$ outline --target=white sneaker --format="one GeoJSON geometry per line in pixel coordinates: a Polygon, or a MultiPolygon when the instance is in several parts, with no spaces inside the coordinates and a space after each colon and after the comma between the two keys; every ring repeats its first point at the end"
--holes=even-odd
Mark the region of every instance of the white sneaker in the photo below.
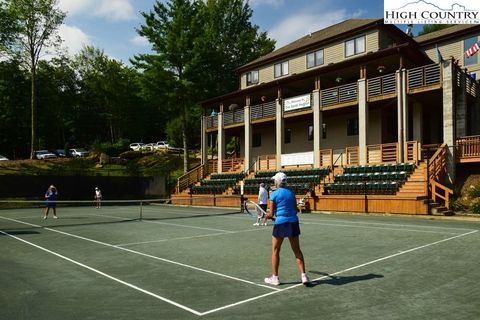
{"type": "Polygon", "coordinates": [[[52,217],[55,219],[58,219],[58,217],[56,216],[52,217]]]}
{"type": "Polygon", "coordinates": [[[261,225],[266,226],[267,226],[267,223],[264,223],[261,225]]]}
{"type": "Polygon", "coordinates": [[[310,283],[310,280],[307,274],[306,273],[302,273],[301,276],[302,285],[303,283],[304,285],[310,283]]]}
{"type": "Polygon", "coordinates": [[[264,279],[264,281],[265,283],[277,286],[281,283],[280,282],[278,276],[275,276],[273,275],[269,277],[264,279]]]}
{"type": "Polygon", "coordinates": [[[44,216],[43,218],[44,220],[47,219],[47,216],[44,216]]]}
{"type": "Polygon", "coordinates": [[[257,222],[252,225],[254,226],[259,226],[259,223],[257,222]]]}

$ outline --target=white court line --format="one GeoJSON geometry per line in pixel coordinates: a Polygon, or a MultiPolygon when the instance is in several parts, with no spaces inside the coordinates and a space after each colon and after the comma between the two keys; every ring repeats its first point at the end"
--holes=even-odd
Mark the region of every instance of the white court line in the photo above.
{"type": "Polygon", "coordinates": [[[0,218],[7,220],[13,221],[19,223],[37,227],[42,228],[46,230],[58,233],[68,236],[76,238],[114,248],[128,252],[157,260],[176,265],[210,274],[237,281],[261,287],[271,289],[269,290],[279,291],[280,289],[243,279],[216,272],[185,264],[171,260],[155,256],[137,251],[103,242],[96,240],[72,234],[58,230],[29,223],[13,219],[0,216],[0,218]]]}
{"type": "Polygon", "coordinates": [[[302,222],[302,225],[312,225],[333,226],[341,227],[354,228],[374,229],[385,230],[397,231],[410,232],[431,233],[439,234],[443,234],[458,235],[458,233],[449,232],[443,231],[438,231],[424,230],[416,229],[396,228],[392,228],[363,225],[343,224],[328,223],[314,222],[302,222]]]}
{"type": "MultiPolygon", "coordinates": [[[[377,259],[349,268],[315,279],[310,281],[314,282],[336,275],[344,273],[353,270],[382,261],[396,257],[405,254],[428,247],[448,241],[465,236],[478,232],[478,230],[473,230],[473,231],[448,238],[441,240],[417,247],[403,251],[384,257],[377,259]]],[[[207,315],[216,312],[240,305],[269,296],[275,294],[299,287],[304,285],[302,284],[298,284],[285,288],[275,292],[271,292],[247,299],[231,304],[227,305],[217,308],[201,313],[201,316],[207,315]]]]}
{"type": "Polygon", "coordinates": [[[240,233],[248,232],[252,232],[267,229],[265,228],[259,228],[255,229],[249,229],[241,230],[233,232],[224,232],[207,234],[194,236],[186,237],[171,238],[167,238],[155,240],[139,242],[128,243],[120,244],[116,244],[116,246],[129,246],[143,244],[162,242],[173,241],[182,240],[186,240],[199,238],[210,237],[225,235],[240,233]]]}
{"type": "MultiPolygon", "coordinates": [[[[175,226],[179,227],[197,229],[201,230],[214,231],[228,233],[234,232],[235,231],[221,229],[209,228],[194,226],[184,225],[172,223],[163,222],[155,221],[151,221],[143,219],[142,218],[142,222],[159,224],[166,225],[175,226]]],[[[125,219],[123,218],[109,215],[95,214],[89,214],[93,216],[98,216],[111,218],[120,219],[125,219]]]]}
{"type": "MultiPolygon", "coordinates": [[[[475,229],[467,228],[454,228],[450,227],[432,226],[421,225],[411,224],[405,224],[385,223],[369,222],[351,221],[347,221],[340,219],[321,219],[321,221],[328,222],[335,221],[340,222],[345,224],[360,225],[378,225],[383,226],[406,227],[424,228],[431,229],[437,229],[454,230],[471,231],[475,229]]],[[[304,221],[311,222],[318,222],[318,220],[308,220],[308,218],[306,219],[302,218],[301,217],[300,222],[304,221]]]]}
{"type": "Polygon", "coordinates": [[[191,308],[185,306],[174,301],[153,293],[149,291],[115,277],[112,276],[92,267],[86,265],[77,261],[55,252],[38,245],[15,236],[8,233],[0,230],[0,234],[1,233],[22,242],[39,249],[65,260],[96,273],[109,279],[124,285],[148,295],[172,305],[199,316],[201,315],[201,313],[191,308]]]}

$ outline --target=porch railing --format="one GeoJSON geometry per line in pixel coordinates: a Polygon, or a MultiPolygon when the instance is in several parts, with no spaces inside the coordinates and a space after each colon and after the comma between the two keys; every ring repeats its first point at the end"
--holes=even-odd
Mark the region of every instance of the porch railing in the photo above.
{"type": "MultiPolygon", "coordinates": [[[[230,158],[232,159],[228,159],[222,160],[222,172],[239,172],[244,170],[244,159],[242,158],[230,158]]],[[[218,172],[218,168],[219,162],[218,160],[209,160],[208,165],[209,173],[214,173],[218,172]]]]}
{"type": "Polygon", "coordinates": [[[177,179],[176,192],[177,194],[194,184],[202,179],[208,174],[206,165],[199,165],[177,179]]]}
{"type": "Polygon", "coordinates": [[[417,141],[407,141],[406,144],[405,154],[405,158],[407,162],[413,162],[418,163],[421,159],[420,146],[422,145],[417,141]]]}
{"type": "Polygon", "coordinates": [[[341,103],[352,102],[358,100],[358,93],[357,82],[348,84],[332,88],[325,89],[320,91],[320,106],[324,107],[341,103]]]}
{"type": "Polygon", "coordinates": [[[257,120],[264,118],[271,117],[275,117],[276,115],[276,101],[270,101],[272,102],[267,102],[262,104],[254,105],[250,107],[250,117],[252,121],[257,120]]]}
{"type": "Polygon", "coordinates": [[[239,123],[243,123],[244,121],[244,117],[245,113],[243,108],[239,110],[227,111],[229,112],[224,112],[224,117],[223,122],[224,120],[224,125],[234,124],[239,123]]]}
{"type": "Polygon", "coordinates": [[[440,84],[441,82],[441,73],[440,64],[433,64],[424,66],[407,70],[408,86],[408,91],[414,90],[420,88],[440,84]]]}
{"type": "Polygon", "coordinates": [[[387,144],[367,145],[367,163],[378,163],[397,162],[398,156],[398,143],[389,143],[387,144]]]}
{"type": "Polygon", "coordinates": [[[353,146],[355,147],[346,147],[345,151],[346,159],[346,165],[358,165],[359,163],[359,150],[358,146],[353,146]]]}
{"type": "Polygon", "coordinates": [[[480,158],[480,136],[468,136],[457,138],[456,142],[456,146],[457,156],[460,161],[473,158],[480,158]]]}
{"type": "Polygon", "coordinates": [[[394,72],[393,74],[389,74],[382,76],[370,79],[367,80],[368,94],[368,98],[372,98],[392,93],[396,93],[396,78],[394,72]]]}
{"type": "Polygon", "coordinates": [[[206,119],[206,125],[207,129],[216,128],[218,127],[218,116],[216,115],[212,116],[207,116],[206,119]]]}
{"type": "Polygon", "coordinates": [[[257,162],[256,160],[257,166],[256,171],[262,171],[275,170],[276,168],[276,155],[263,155],[257,157],[257,162]]]}
{"type": "Polygon", "coordinates": [[[439,181],[443,181],[447,171],[447,148],[446,144],[442,144],[435,153],[428,161],[428,165],[426,174],[428,174],[428,179],[430,188],[431,198],[435,203],[438,198],[444,200],[444,204],[446,208],[449,208],[449,199],[451,194],[453,194],[453,190],[441,184],[439,181]]]}
{"type": "Polygon", "coordinates": [[[320,150],[319,158],[320,160],[320,165],[321,167],[325,167],[332,166],[333,164],[333,150],[331,149],[323,149],[325,150],[320,150]]]}

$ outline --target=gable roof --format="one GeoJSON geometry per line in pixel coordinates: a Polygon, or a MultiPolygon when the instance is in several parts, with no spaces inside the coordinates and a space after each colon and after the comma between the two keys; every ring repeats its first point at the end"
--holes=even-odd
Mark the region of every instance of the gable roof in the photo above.
{"type": "Polygon", "coordinates": [[[288,55],[295,52],[298,53],[299,49],[307,50],[320,42],[327,42],[334,39],[336,40],[340,37],[345,38],[356,32],[358,32],[363,29],[368,29],[378,24],[383,24],[383,19],[350,19],[331,26],[302,37],[249,63],[246,64],[237,69],[237,73],[253,67],[288,55]]]}
{"type": "Polygon", "coordinates": [[[480,25],[472,24],[459,24],[457,25],[453,25],[447,28],[432,32],[419,36],[415,37],[414,40],[422,46],[423,46],[450,39],[457,38],[460,36],[466,35],[471,33],[480,31],[480,25]]]}

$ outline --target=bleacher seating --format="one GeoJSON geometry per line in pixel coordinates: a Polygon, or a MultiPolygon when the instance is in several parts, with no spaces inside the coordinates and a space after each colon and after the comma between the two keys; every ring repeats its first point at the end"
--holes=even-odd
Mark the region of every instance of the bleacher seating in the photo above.
{"type": "Polygon", "coordinates": [[[409,175],[415,168],[415,164],[411,163],[398,163],[396,164],[385,164],[361,166],[350,166],[344,168],[344,173],[336,175],[333,183],[325,184],[324,189],[328,194],[392,194],[396,193],[402,184],[407,180],[409,175]]]}
{"type": "Polygon", "coordinates": [[[212,174],[209,179],[204,179],[201,181],[201,185],[197,186],[191,186],[191,194],[223,194],[228,187],[234,187],[239,179],[243,179],[246,175],[243,173],[222,173],[220,174],[212,174]]]}

